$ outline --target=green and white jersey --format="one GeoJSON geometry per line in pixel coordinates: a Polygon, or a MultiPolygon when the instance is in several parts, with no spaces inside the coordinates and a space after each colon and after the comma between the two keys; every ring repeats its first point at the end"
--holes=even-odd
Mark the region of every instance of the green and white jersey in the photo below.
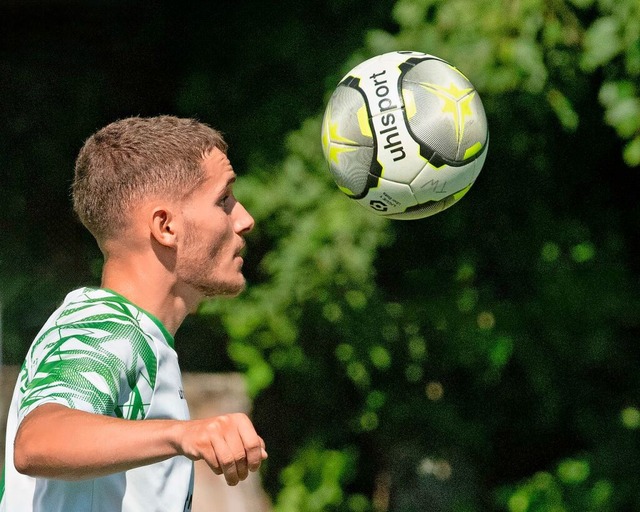
{"type": "MultiPolygon", "coordinates": [[[[32,344],[18,378],[9,412],[7,427],[5,468],[0,494],[0,512],[184,512],[190,510],[193,486],[193,463],[187,457],[175,457],[162,462],[99,478],[71,482],[52,479],[34,478],[18,474],[13,464],[13,444],[19,424],[30,411],[45,403],[56,403],[92,413],[132,420],[159,418],[189,419],[189,413],[182,388],[182,381],[172,337],[157,319],[113,292],[103,289],[83,288],[69,293],[62,305],[49,319],[32,344]]],[[[97,444],[110,443],[110,439],[96,439],[97,444]]]]}

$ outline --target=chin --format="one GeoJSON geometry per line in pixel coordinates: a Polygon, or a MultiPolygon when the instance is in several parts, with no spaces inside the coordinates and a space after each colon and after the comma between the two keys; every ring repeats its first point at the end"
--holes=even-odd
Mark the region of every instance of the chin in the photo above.
{"type": "Polygon", "coordinates": [[[205,297],[211,298],[216,297],[235,297],[242,293],[246,287],[246,282],[243,277],[242,282],[232,283],[212,283],[202,284],[199,288],[205,297]]]}

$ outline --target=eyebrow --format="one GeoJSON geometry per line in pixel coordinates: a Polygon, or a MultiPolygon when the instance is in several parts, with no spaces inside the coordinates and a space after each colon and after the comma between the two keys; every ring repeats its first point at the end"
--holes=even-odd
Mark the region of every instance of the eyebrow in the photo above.
{"type": "Polygon", "coordinates": [[[225,190],[228,188],[237,181],[237,175],[234,173],[233,175],[229,177],[224,185],[223,189],[225,190]]]}
{"type": "Polygon", "coordinates": [[[219,194],[224,193],[228,190],[231,185],[235,183],[237,179],[237,176],[234,172],[226,181],[226,182],[220,184],[220,188],[219,186],[218,191],[219,194]]]}

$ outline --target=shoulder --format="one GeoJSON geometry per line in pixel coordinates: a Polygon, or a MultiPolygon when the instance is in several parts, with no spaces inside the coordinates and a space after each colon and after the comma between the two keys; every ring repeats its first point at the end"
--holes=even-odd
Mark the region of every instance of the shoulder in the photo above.
{"type": "Polygon", "coordinates": [[[80,361],[83,357],[89,357],[97,361],[114,364],[118,359],[127,367],[143,362],[147,365],[155,365],[157,339],[148,332],[144,315],[132,305],[122,301],[116,296],[102,289],[82,288],[68,294],[63,303],[49,319],[34,341],[30,354],[31,363],[38,367],[43,360],[69,361],[76,360],[80,361]]]}
{"type": "Polygon", "coordinates": [[[27,356],[21,375],[21,388],[23,395],[23,409],[27,411],[44,401],[56,400],[70,407],[105,414],[110,414],[127,402],[129,395],[141,380],[153,388],[157,373],[159,345],[163,341],[147,332],[143,314],[133,306],[113,299],[109,293],[98,289],[81,289],[70,293],[57,311],[52,315],[36,338],[27,356]]]}
{"type": "Polygon", "coordinates": [[[98,326],[102,324],[119,325],[119,324],[137,327],[143,329],[142,321],[143,313],[132,304],[121,297],[107,290],[92,288],[82,288],[68,294],[57,315],[56,325],[84,325],[88,324],[98,326]]]}

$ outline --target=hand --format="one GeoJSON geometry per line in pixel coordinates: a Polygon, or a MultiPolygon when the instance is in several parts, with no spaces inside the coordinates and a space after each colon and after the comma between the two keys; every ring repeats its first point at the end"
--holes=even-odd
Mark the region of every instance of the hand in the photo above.
{"type": "Polygon", "coordinates": [[[233,486],[246,479],[250,471],[254,472],[258,470],[263,460],[267,458],[264,441],[256,432],[251,421],[245,414],[236,413],[205,419],[188,421],[184,423],[185,429],[181,442],[181,453],[193,460],[205,460],[214,473],[218,475],[224,474],[227,484],[233,486]]]}

